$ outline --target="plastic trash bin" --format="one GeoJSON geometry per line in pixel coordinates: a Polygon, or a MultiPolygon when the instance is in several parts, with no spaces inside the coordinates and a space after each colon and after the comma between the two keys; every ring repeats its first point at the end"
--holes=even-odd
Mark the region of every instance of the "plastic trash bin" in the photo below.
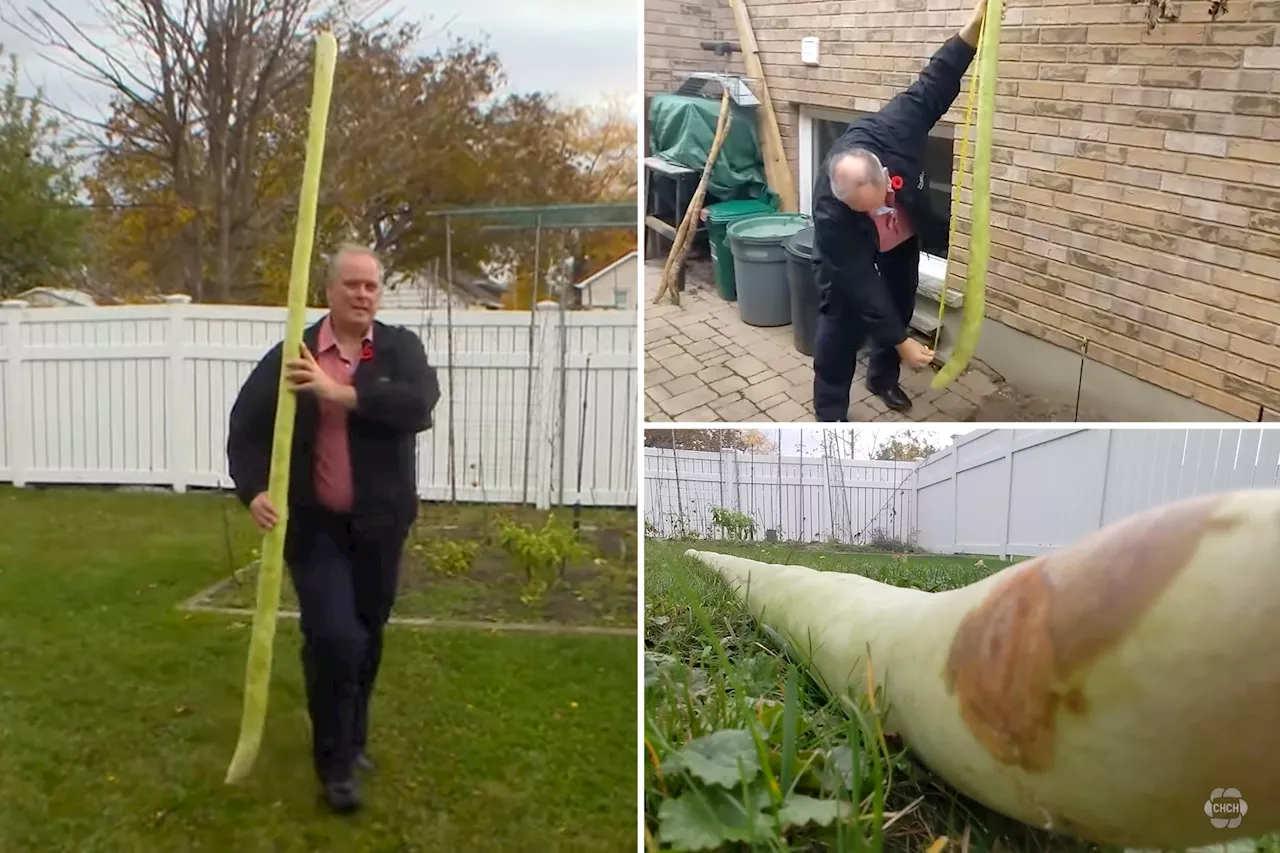
{"type": "Polygon", "coordinates": [[[787,257],[787,275],[789,284],[793,340],[796,350],[807,356],[812,356],[819,311],[819,294],[811,263],[815,231],[812,227],[807,227],[786,240],[784,247],[787,257]]]}
{"type": "Polygon", "coordinates": [[[720,296],[727,301],[736,301],[737,297],[732,253],[727,242],[727,229],[733,222],[751,216],[774,213],[776,209],[777,198],[770,195],[760,199],[744,199],[721,202],[707,207],[707,232],[713,266],[715,285],[720,296]]]}
{"type": "Polygon", "coordinates": [[[764,327],[781,326],[791,323],[791,302],[786,263],[787,255],[783,245],[788,238],[812,224],[809,217],[798,214],[771,214],[752,216],[730,224],[727,235],[732,252],[740,318],[747,324],[764,327]]]}

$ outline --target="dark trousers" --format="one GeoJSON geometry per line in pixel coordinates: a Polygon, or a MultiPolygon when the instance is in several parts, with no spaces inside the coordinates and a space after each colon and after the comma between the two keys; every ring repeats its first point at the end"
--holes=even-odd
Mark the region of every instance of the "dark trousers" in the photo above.
{"type": "Polygon", "coordinates": [[[291,518],[289,570],[299,601],[303,639],[302,660],[313,739],[313,761],[322,781],[338,781],[350,777],[355,758],[367,743],[370,700],[381,661],[384,628],[395,600],[401,555],[406,531],[397,530],[371,535],[358,529],[350,517],[310,509],[291,518]]]}
{"type": "MultiPolygon", "coordinates": [[[[858,306],[832,303],[819,315],[814,347],[814,405],[816,419],[821,422],[847,421],[857,356],[867,343],[867,334],[858,306]]],[[[894,310],[904,327],[909,323],[913,313],[919,278],[919,240],[913,237],[892,250],[877,255],[876,265],[890,292],[894,310]]],[[[868,360],[867,387],[876,394],[898,386],[900,375],[900,358],[894,345],[873,345],[868,360]]]]}

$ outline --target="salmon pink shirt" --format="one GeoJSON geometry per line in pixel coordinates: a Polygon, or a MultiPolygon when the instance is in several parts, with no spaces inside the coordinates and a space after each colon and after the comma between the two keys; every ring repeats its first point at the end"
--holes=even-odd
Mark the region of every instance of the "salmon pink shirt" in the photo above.
{"type": "MultiPolygon", "coordinates": [[[[320,399],[319,421],[315,441],[314,468],[314,482],[317,499],[322,506],[336,513],[349,513],[353,505],[354,493],[348,437],[348,412],[342,405],[320,399]]],[[[319,329],[315,358],[321,369],[334,380],[349,386],[354,383],[354,375],[360,359],[359,351],[350,359],[340,351],[333,331],[330,317],[326,316],[319,329]]],[[[361,348],[372,343],[372,325],[364,336],[361,348]]]]}

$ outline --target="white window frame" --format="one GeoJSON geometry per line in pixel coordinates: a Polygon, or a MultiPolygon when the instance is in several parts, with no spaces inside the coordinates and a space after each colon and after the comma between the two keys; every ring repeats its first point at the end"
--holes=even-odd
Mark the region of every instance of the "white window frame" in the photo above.
{"type": "MultiPolygon", "coordinates": [[[[816,170],[821,164],[814,162],[814,120],[840,121],[848,124],[865,113],[854,110],[836,110],[805,105],[799,105],[798,147],[799,207],[802,214],[812,216],[813,187],[816,176],[816,170]]],[[[940,123],[934,127],[933,135],[945,136],[954,140],[956,132],[951,124],[940,123]]],[[[920,254],[936,259],[941,262],[945,271],[946,259],[926,252],[920,254]]]]}

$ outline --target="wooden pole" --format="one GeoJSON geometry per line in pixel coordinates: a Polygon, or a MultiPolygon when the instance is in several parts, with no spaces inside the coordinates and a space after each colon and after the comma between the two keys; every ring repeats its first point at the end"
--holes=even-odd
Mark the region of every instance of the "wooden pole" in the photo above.
{"type": "Polygon", "coordinates": [[[679,304],[679,292],[675,283],[692,243],[710,174],[727,134],[732,118],[730,108],[729,90],[725,88],[715,134],[699,183],[682,219],[665,264],[659,289],[653,304],[658,304],[666,292],[670,291],[673,304],[679,304]]]}
{"type": "Polygon", "coordinates": [[[797,192],[791,171],[787,162],[778,123],[759,56],[758,47],[744,0],[729,0],[742,51],[746,73],[756,82],[756,94],[761,103],[758,116],[758,126],[767,183],[780,199],[780,212],[793,213],[799,212],[797,192]]]}

